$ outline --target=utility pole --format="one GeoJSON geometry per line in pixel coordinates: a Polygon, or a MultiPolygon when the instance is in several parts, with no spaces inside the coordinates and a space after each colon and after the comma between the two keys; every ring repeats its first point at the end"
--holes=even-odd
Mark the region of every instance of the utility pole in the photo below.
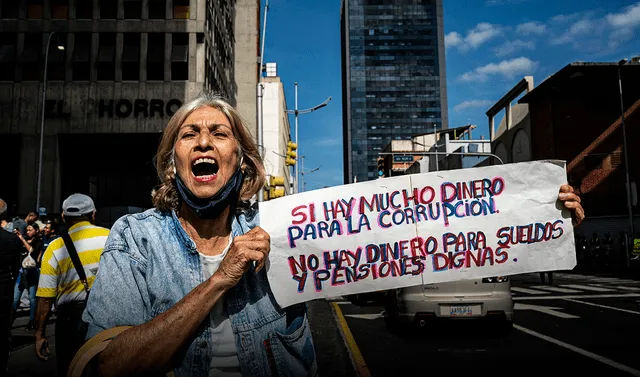
{"type": "Polygon", "coordinates": [[[434,141],[435,149],[435,163],[436,171],[439,171],[438,152],[438,138],[436,125],[435,123],[433,124],[434,128],[434,137],[435,143],[434,141]]]}
{"type": "Polygon", "coordinates": [[[631,195],[631,186],[629,172],[629,167],[628,152],[625,120],[621,73],[621,66],[627,63],[627,59],[623,59],[618,62],[617,68],[621,114],[621,123],[623,138],[624,159],[626,182],[626,186],[627,202],[629,222],[630,234],[626,242],[627,248],[626,252],[627,266],[628,268],[630,262],[629,249],[629,245],[634,243],[634,223],[632,206],[631,195]]]}
{"type": "MultiPolygon", "coordinates": [[[[267,15],[269,4],[268,6],[269,1],[266,0],[264,10],[264,16],[262,36],[261,47],[259,73],[256,95],[257,103],[257,140],[259,152],[261,159],[264,159],[263,122],[263,91],[264,87],[261,81],[264,67],[264,51],[266,32],[267,15]]],[[[264,188],[264,181],[260,186],[257,200],[260,202],[264,201],[264,196],[263,192],[264,188]]]]}
{"type": "MultiPolygon", "coordinates": [[[[295,92],[294,90],[295,95],[294,100],[295,106],[293,110],[285,110],[289,114],[295,114],[295,124],[294,128],[295,134],[295,143],[297,146],[297,154],[301,156],[300,150],[300,146],[298,138],[298,116],[302,114],[307,114],[313,112],[326,106],[331,101],[332,97],[328,97],[325,101],[311,108],[300,110],[298,108],[298,84],[296,81],[294,84],[295,92]]],[[[296,165],[293,165],[294,193],[298,193],[300,188],[299,181],[299,172],[303,169],[298,169],[296,165]]]]}
{"type": "MultiPolygon", "coordinates": [[[[51,32],[48,37],[45,54],[44,67],[43,86],[42,93],[41,116],[40,139],[38,161],[37,181],[36,206],[35,211],[40,214],[41,183],[42,170],[43,160],[43,146],[44,140],[45,118],[45,108],[47,85],[47,72],[49,51],[51,40],[55,32],[51,32]]],[[[57,38],[58,44],[57,48],[60,50],[64,50],[64,45],[62,45],[57,38]]]]}

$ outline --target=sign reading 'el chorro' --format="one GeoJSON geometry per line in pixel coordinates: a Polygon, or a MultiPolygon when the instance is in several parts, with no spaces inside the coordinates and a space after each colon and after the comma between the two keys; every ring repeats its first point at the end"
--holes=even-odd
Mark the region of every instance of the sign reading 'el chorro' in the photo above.
{"type": "Polygon", "coordinates": [[[271,236],[271,251],[267,265],[267,273],[275,298],[282,307],[314,299],[404,287],[416,285],[540,271],[572,269],[576,265],[574,238],[570,215],[557,201],[559,187],[566,182],[565,162],[537,161],[497,166],[401,176],[312,191],[260,203],[261,225],[271,236]]]}

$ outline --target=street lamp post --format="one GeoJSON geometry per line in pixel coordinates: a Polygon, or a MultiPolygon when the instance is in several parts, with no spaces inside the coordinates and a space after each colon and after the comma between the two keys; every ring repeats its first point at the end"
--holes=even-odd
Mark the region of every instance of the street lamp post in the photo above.
{"type": "Polygon", "coordinates": [[[627,59],[623,59],[618,62],[617,69],[620,101],[621,113],[621,123],[623,138],[624,160],[625,167],[626,185],[627,203],[629,220],[630,234],[626,242],[627,250],[625,251],[627,262],[629,261],[629,240],[634,240],[634,228],[631,195],[631,188],[629,172],[629,166],[627,142],[624,109],[621,74],[621,66],[627,63],[627,59]]]}
{"type": "MultiPolygon", "coordinates": [[[[41,191],[41,182],[43,159],[44,125],[45,127],[45,107],[47,84],[47,71],[49,51],[51,39],[55,32],[51,32],[48,37],[45,53],[44,67],[43,86],[42,94],[41,115],[40,140],[39,150],[37,180],[36,207],[35,209],[39,214],[41,191]]],[[[60,50],[64,50],[64,46],[58,40],[58,44],[57,48],[60,50]]]]}
{"type": "Polygon", "coordinates": [[[302,190],[303,192],[306,191],[306,183],[304,180],[304,176],[305,174],[309,174],[319,170],[322,167],[320,166],[318,167],[306,172],[304,170],[304,156],[301,156],[301,167],[300,171],[302,184],[302,190]]]}
{"type": "MultiPolygon", "coordinates": [[[[294,84],[294,102],[295,106],[294,110],[286,110],[288,114],[295,114],[295,142],[297,145],[297,154],[300,155],[300,145],[298,142],[298,115],[310,113],[324,107],[329,103],[332,98],[331,96],[327,98],[324,102],[311,108],[300,110],[298,108],[298,84],[296,81],[294,84]]],[[[294,193],[299,192],[298,175],[299,170],[294,164],[294,193]]]]}

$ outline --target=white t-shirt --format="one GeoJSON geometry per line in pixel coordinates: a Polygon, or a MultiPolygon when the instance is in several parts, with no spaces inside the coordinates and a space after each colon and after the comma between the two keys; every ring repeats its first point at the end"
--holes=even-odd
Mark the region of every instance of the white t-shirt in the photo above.
{"type": "MultiPolygon", "coordinates": [[[[213,356],[209,372],[209,377],[241,377],[241,372],[235,342],[235,337],[232,331],[231,322],[226,312],[225,299],[223,295],[214,306],[210,314],[210,318],[213,326],[211,340],[213,351],[213,356]]],[[[204,278],[207,279],[213,275],[226,255],[230,247],[232,240],[230,236],[229,243],[223,252],[219,255],[214,256],[200,255],[204,278]]]]}

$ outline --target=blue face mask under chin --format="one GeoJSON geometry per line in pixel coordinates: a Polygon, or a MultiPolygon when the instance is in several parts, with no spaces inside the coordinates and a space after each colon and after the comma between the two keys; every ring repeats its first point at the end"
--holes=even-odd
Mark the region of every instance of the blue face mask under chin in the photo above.
{"type": "Polygon", "coordinates": [[[200,219],[215,219],[222,213],[227,206],[231,205],[232,209],[236,205],[242,184],[243,180],[243,175],[239,166],[236,171],[227,184],[216,194],[213,197],[204,199],[196,197],[186,186],[178,174],[176,172],[175,177],[177,190],[181,200],[189,206],[200,219]]]}

